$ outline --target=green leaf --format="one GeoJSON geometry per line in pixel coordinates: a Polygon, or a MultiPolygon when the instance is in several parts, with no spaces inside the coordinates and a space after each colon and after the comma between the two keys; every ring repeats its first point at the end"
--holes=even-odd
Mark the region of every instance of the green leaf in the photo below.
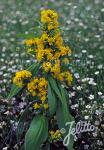
{"type": "Polygon", "coordinates": [[[52,88],[51,87],[48,81],[48,99],[49,109],[50,115],[54,115],[56,111],[56,98],[52,88]]]}
{"type": "Polygon", "coordinates": [[[20,88],[14,84],[13,84],[10,92],[7,98],[9,100],[21,90],[23,88],[20,88]]]}
{"type": "Polygon", "coordinates": [[[53,78],[54,77],[48,77],[48,81],[49,81],[52,88],[59,98],[61,99],[61,95],[56,82],[53,78]]]}
{"type": "MultiPolygon", "coordinates": [[[[7,98],[9,100],[19,92],[23,87],[19,87],[14,84],[13,84],[10,92],[7,98]]],[[[39,63],[36,63],[32,64],[29,68],[28,66],[27,70],[33,72],[33,75],[37,73],[40,65],[39,63]]]]}
{"type": "Polygon", "coordinates": [[[33,33],[29,34],[24,34],[20,33],[15,35],[17,36],[15,37],[20,38],[24,39],[22,38],[26,39],[35,38],[36,34],[35,36],[35,33],[31,34],[33,33]]]}
{"type": "MultiPolygon", "coordinates": [[[[74,121],[74,119],[70,113],[69,112],[68,106],[66,98],[65,92],[61,85],[58,84],[58,86],[60,90],[61,95],[62,95],[61,99],[59,99],[57,103],[58,103],[58,106],[56,112],[56,116],[58,125],[60,129],[64,128],[66,131],[67,132],[63,135],[64,139],[69,132],[69,126],[66,126],[66,123],[74,121]]],[[[72,134],[70,137],[70,143],[69,141],[67,148],[69,149],[67,150],[72,150],[73,149],[74,137],[72,134]]]]}
{"type": "MultiPolygon", "coordinates": [[[[67,135],[68,135],[70,126],[65,126],[66,123],[71,122],[72,122],[72,117],[70,117],[70,115],[67,111],[67,113],[63,110],[65,109],[63,105],[62,105],[60,101],[58,101],[58,106],[56,111],[56,115],[58,126],[60,130],[64,128],[66,132],[63,134],[63,141],[64,139],[67,135]]],[[[73,150],[74,136],[72,135],[70,135],[70,141],[67,146],[68,150],[73,150]]]]}
{"type": "Polygon", "coordinates": [[[19,120],[16,132],[17,137],[17,141],[18,143],[23,133],[24,129],[24,125],[26,118],[27,114],[28,116],[29,114],[28,115],[29,111],[30,106],[37,100],[34,101],[30,103],[32,104],[30,104],[26,107],[19,120]]]}
{"type": "Polygon", "coordinates": [[[25,150],[30,150],[28,149],[33,150],[40,150],[40,148],[41,144],[45,142],[48,136],[48,123],[46,117],[42,115],[39,115],[35,116],[31,123],[30,127],[27,132],[25,138],[25,150]]]}

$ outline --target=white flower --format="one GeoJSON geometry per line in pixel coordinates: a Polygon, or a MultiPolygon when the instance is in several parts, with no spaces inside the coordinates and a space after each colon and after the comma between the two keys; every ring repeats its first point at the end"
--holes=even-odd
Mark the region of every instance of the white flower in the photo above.
{"type": "Polygon", "coordinates": [[[93,57],[93,55],[88,55],[88,58],[92,59],[93,57]]]}
{"type": "Polygon", "coordinates": [[[86,53],[87,51],[86,50],[82,50],[82,53],[86,53]]]}
{"type": "Polygon", "coordinates": [[[102,92],[98,92],[98,95],[101,96],[102,94],[102,92]]]}
{"type": "Polygon", "coordinates": [[[69,94],[69,98],[73,97],[74,95],[75,97],[75,92],[71,92],[73,93],[69,94]]]}
{"type": "Polygon", "coordinates": [[[3,147],[3,150],[7,150],[8,148],[9,147],[5,147],[4,149],[3,147]]]}
{"type": "Polygon", "coordinates": [[[96,85],[96,84],[93,78],[90,78],[88,83],[91,85],[96,85]]]}
{"type": "Polygon", "coordinates": [[[90,95],[88,98],[91,100],[94,99],[94,95],[90,95]]]}
{"type": "Polygon", "coordinates": [[[89,117],[90,116],[85,116],[86,121],[89,117]]]}
{"type": "Polygon", "coordinates": [[[74,73],[75,78],[78,79],[79,78],[79,74],[78,73],[74,73]]]}
{"type": "Polygon", "coordinates": [[[77,90],[81,90],[83,88],[81,86],[77,86],[77,90]]]}
{"type": "Polygon", "coordinates": [[[98,75],[99,73],[99,71],[97,71],[93,74],[98,75]]]}
{"type": "Polygon", "coordinates": [[[100,35],[95,35],[96,38],[100,38],[100,35]]]}
{"type": "Polygon", "coordinates": [[[102,69],[103,67],[103,65],[101,63],[99,66],[98,64],[98,69],[102,69]]]}
{"type": "Polygon", "coordinates": [[[86,105],[86,108],[91,108],[91,106],[90,105],[86,105]]]}
{"type": "Polygon", "coordinates": [[[104,12],[104,8],[103,9],[102,7],[101,12],[104,12]]]}

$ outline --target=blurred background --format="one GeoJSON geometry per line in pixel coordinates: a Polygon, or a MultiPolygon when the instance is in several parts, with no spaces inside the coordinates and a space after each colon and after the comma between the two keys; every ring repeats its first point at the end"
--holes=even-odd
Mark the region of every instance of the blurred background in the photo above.
{"type": "MultiPolygon", "coordinates": [[[[99,150],[104,150],[104,145],[103,147],[104,139],[104,1],[102,0],[45,0],[23,0],[25,1],[17,0],[0,0],[0,45],[1,49],[0,58],[0,105],[0,113],[1,111],[0,120],[0,130],[4,129],[0,135],[1,142],[7,134],[9,128],[12,121],[15,122],[11,117],[7,120],[5,120],[6,116],[11,115],[10,112],[12,113],[5,99],[7,96],[11,86],[12,82],[12,77],[16,71],[25,68],[35,61],[33,56],[28,55],[23,44],[23,40],[32,36],[32,35],[36,36],[41,33],[39,31],[40,29],[38,21],[40,20],[40,10],[45,8],[52,9],[56,10],[59,15],[60,28],[65,42],[69,45],[73,52],[72,57],[72,61],[70,65],[70,69],[73,73],[74,79],[73,85],[69,91],[69,105],[72,112],[77,118],[84,119],[90,119],[97,129],[95,133],[91,134],[83,135],[79,136],[75,146],[77,150],[99,150]],[[8,125],[8,129],[5,129],[7,125],[8,125]],[[82,142],[83,140],[84,144],[82,142]]],[[[18,111],[21,112],[24,110],[26,104],[24,96],[22,100],[18,105],[18,111]]]]}

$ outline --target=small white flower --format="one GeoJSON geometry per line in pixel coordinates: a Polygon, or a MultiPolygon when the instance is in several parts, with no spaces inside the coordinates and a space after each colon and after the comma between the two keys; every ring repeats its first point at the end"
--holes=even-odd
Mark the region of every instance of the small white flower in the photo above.
{"type": "Polygon", "coordinates": [[[76,6],[72,7],[75,9],[78,7],[76,6]]]}
{"type": "Polygon", "coordinates": [[[85,116],[86,121],[89,117],[90,116],[85,116]]]}
{"type": "Polygon", "coordinates": [[[96,38],[100,38],[100,35],[95,35],[96,38]]]}
{"type": "Polygon", "coordinates": [[[4,149],[3,147],[3,150],[7,150],[8,148],[9,147],[5,147],[4,149]]]}
{"type": "Polygon", "coordinates": [[[86,105],[86,108],[91,108],[91,106],[90,105],[86,105]]]}
{"type": "Polygon", "coordinates": [[[81,22],[80,21],[79,26],[83,26],[85,25],[81,22]]]}
{"type": "Polygon", "coordinates": [[[85,38],[85,41],[88,42],[89,40],[89,38],[85,38]]]}
{"type": "Polygon", "coordinates": [[[102,7],[101,12],[104,12],[104,8],[103,9],[102,7]]]}
{"type": "Polygon", "coordinates": [[[99,71],[97,71],[93,74],[98,75],[99,73],[99,71]]]}
{"type": "Polygon", "coordinates": [[[73,4],[71,3],[67,3],[68,6],[71,6],[73,4]]]}
{"type": "Polygon", "coordinates": [[[99,66],[98,64],[98,69],[102,69],[103,67],[103,65],[101,63],[99,66]]]}
{"type": "Polygon", "coordinates": [[[86,53],[87,51],[86,50],[82,50],[82,53],[86,53]]]}
{"type": "Polygon", "coordinates": [[[102,92],[98,92],[98,95],[101,96],[102,94],[102,92]]]}
{"type": "Polygon", "coordinates": [[[94,95],[90,95],[88,98],[91,100],[94,99],[94,95]]]}
{"type": "Polygon", "coordinates": [[[72,22],[69,20],[67,20],[67,24],[70,24],[72,22]]]}
{"type": "Polygon", "coordinates": [[[77,86],[77,90],[81,90],[83,88],[81,86],[77,86]]]}
{"type": "Polygon", "coordinates": [[[88,55],[88,58],[92,59],[93,57],[93,55],[88,55]]]}
{"type": "Polygon", "coordinates": [[[78,73],[74,73],[75,78],[78,79],[79,78],[79,74],[78,73]]]}
{"type": "Polygon", "coordinates": [[[92,136],[97,137],[97,133],[96,132],[92,134],[94,135],[92,136]]]}

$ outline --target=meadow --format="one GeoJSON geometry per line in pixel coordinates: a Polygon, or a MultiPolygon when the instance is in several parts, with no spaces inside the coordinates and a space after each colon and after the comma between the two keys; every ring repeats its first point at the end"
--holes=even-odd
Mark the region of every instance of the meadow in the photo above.
{"type": "Polygon", "coordinates": [[[40,28],[38,20],[39,20],[39,14],[40,10],[44,8],[53,9],[57,11],[59,15],[60,29],[65,42],[72,50],[71,62],[69,66],[70,69],[73,74],[74,80],[72,86],[69,90],[69,108],[72,114],[76,120],[89,120],[95,125],[97,130],[95,132],[83,134],[78,136],[74,145],[76,150],[104,150],[104,1],[102,0],[63,0],[56,1],[54,0],[23,0],[25,1],[17,0],[0,0],[0,44],[1,48],[0,61],[0,132],[0,143],[1,149],[6,150],[6,147],[11,150],[13,149],[17,149],[17,143],[12,139],[15,138],[14,129],[16,128],[19,116],[22,113],[28,102],[23,94],[22,100],[13,98],[12,108],[6,99],[11,87],[12,83],[12,77],[16,71],[20,70],[29,66],[32,62],[36,62],[35,61],[34,57],[28,54],[23,43],[24,40],[30,37],[36,36],[40,34],[39,32],[40,28]],[[9,133],[12,125],[14,130],[9,133]]]}

